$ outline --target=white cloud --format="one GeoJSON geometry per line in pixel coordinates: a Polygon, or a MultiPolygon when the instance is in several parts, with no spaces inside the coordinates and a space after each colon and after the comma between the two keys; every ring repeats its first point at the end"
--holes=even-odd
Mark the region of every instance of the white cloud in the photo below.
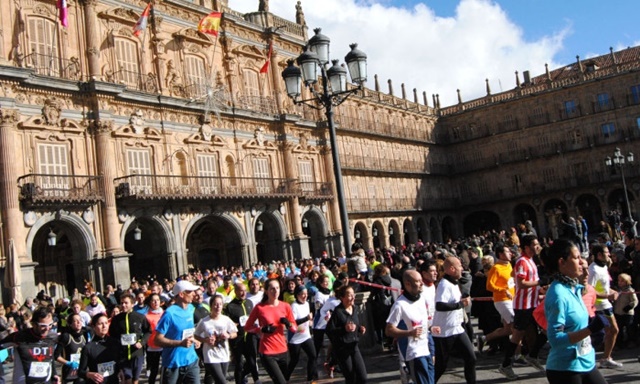
{"type": "MultiPolygon", "coordinates": [[[[523,70],[530,70],[532,76],[544,73],[544,63],[549,63],[551,69],[558,65],[552,61],[554,56],[561,49],[564,38],[570,32],[569,28],[535,41],[525,41],[521,28],[513,22],[500,6],[490,0],[461,0],[453,17],[440,17],[423,2],[410,9],[390,6],[388,0],[302,0],[302,4],[311,37],[314,27],[322,27],[322,33],[332,38],[331,50],[333,58],[343,60],[352,42],[358,42],[358,47],[368,55],[369,80],[366,86],[374,88],[373,74],[378,74],[381,91],[388,92],[387,80],[391,78],[395,95],[401,96],[401,83],[405,83],[408,98],[413,99],[413,88],[417,89],[421,103],[423,90],[427,92],[428,102],[432,106],[432,94],[439,94],[442,107],[457,103],[456,89],[460,89],[464,101],[485,96],[485,78],[489,79],[493,93],[515,87],[515,70],[519,71],[521,80],[523,70]]],[[[295,5],[297,0],[270,0],[270,12],[290,20],[295,20],[295,5]]],[[[258,0],[229,0],[230,7],[241,12],[253,12],[258,10],[258,0]]]]}

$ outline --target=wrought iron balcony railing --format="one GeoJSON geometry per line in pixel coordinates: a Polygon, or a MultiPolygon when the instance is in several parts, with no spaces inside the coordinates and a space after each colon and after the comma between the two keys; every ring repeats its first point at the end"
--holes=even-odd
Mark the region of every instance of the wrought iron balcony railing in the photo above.
{"type": "Polygon", "coordinates": [[[314,200],[319,201],[328,200],[332,199],[334,195],[331,183],[323,182],[299,182],[297,188],[298,193],[301,198],[309,201],[314,200]]]}
{"type": "Polygon", "coordinates": [[[104,196],[101,185],[102,176],[72,175],[44,174],[28,174],[18,178],[19,196],[19,200],[23,203],[32,206],[55,204],[93,204],[104,200],[104,196]]]}
{"type": "Polygon", "coordinates": [[[152,73],[147,74],[121,69],[111,74],[108,75],[106,80],[110,82],[122,84],[132,89],[143,92],[150,93],[158,93],[158,87],[156,75],[152,73]]]}
{"type": "Polygon", "coordinates": [[[56,56],[41,54],[33,52],[25,57],[23,63],[24,67],[33,69],[38,75],[57,77],[70,80],[82,80],[83,75],[81,65],[78,58],[64,59],[56,56]]]}
{"type": "Polygon", "coordinates": [[[137,174],[114,179],[117,199],[130,198],[148,200],[169,199],[188,200],[201,199],[242,199],[265,198],[283,199],[297,195],[296,180],[271,178],[221,177],[182,176],[137,174]]]}

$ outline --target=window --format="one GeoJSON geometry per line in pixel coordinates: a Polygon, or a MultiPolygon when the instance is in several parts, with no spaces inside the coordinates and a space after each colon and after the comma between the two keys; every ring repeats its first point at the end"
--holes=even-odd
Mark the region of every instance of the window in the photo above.
{"type": "Polygon", "coordinates": [[[131,176],[131,189],[134,194],[152,194],[152,184],[150,160],[149,152],[145,150],[127,150],[127,160],[128,172],[131,176]]]}
{"type": "Polygon", "coordinates": [[[601,93],[597,95],[597,103],[599,110],[605,110],[610,108],[610,102],[609,94],[607,93],[601,93]]]}
{"type": "Polygon", "coordinates": [[[134,88],[137,88],[140,82],[139,75],[139,65],[137,44],[129,40],[121,38],[115,38],[115,47],[117,64],[116,71],[116,80],[121,83],[134,88]]]}
{"type": "Polygon", "coordinates": [[[253,172],[255,180],[256,191],[263,194],[271,192],[270,183],[270,173],[269,162],[267,158],[253,158],[253,172]]]}
{"type": "Polygon", "coordinates": [[[516,192],[518,192],[522,183],[521,175],[516,174],[516,175],[513,176],[513,187],[516,192]]]}
{"type": "Polygon", "coordinates": [[[639,129],[640,129],[640,117],[637,117],[636,120],[636,124],[639,129]]]}
{"type": "Polygon", "coordinates": [[[612,137],[615,132],[615,125],[612,123],[605,123],[607,124],[602,124],[601,127],[602,133],[605,138],[609,138],[612,137]]]}
{"type": "Polygon", "coordinates": [[[640,104],[640,85],[634,85],[630,87],[631,95],[631,100],[632,104],[640,104]]]}
{"type": "Polygon", "coordinates": [[[576,115],[577,113],[577,106],[574,100],[564,101],[564,110],[566,117],[571,117],[576,115]]]}
{"type": "Polygon", "coordinates": [[[351,209],[357,211],[361,210],[361,202],[359,198],[359,189],[358,185],[352,185],[350,188],[351,209]]]}
{"type": "Polygon", "coordinates": [[[218,177],[218,160],[217,155],[197,155],[197,170],[199,178],[198,183],[201,194],[215,194],[219,193],[220,181],[218,177]]]}
{"type": "Polygon", "coordinates": [[[572,144],[579,144],[583,141],[582,140],[581,130],[577,129],[570,132],[570,137],[572,144]]]}
{"type": "Polygon", "coordinates": [[[314,183],[313,172],[313,165],[311,161],[307,160],[301,161],[299,163],[299,179],[302,191],[305,192],[314,192],[314,186],[313,181],[314,183]]]}
{"type": "Polygon", "coordinates": [[[556,177],[555,169],[551,168],[545,168],[547,169],[543,169],[543,179],[544,183],[552,183],[555,181],[556,177]]]}
{"type": "Polygon", "coordinates": [[[200,97],[205,95],[206,91],[207,79],[204,61],[202,58],[192,55],[187,55],[185,58],[185,78],[189,94],[194,97],[200,97]]]}
{"type": "Polygon", "coordinates": [[[246,96],[256,97],[260,97],[260,90],[259,86],[258,73],[252,70],[246,69],[243,71],[244,91],[246,96]]]}
{"type": "Polygon", "coordinates": [[[40,17],[28,17],[28,35],[29,59],[28,64],[32,66],[38,74],[50,76],[59,75],[60,68],[56,27],[56,23],[40,17]]]}
{"type": "Polygon", "coordinates": [[[68,193],[69,186],[68,183],[68,171],[67,146],[60,144],[38,144],[38,165],[39,173],[43,174],[42,183],[41,187],[45,196],[62,196],[68,193]]]}

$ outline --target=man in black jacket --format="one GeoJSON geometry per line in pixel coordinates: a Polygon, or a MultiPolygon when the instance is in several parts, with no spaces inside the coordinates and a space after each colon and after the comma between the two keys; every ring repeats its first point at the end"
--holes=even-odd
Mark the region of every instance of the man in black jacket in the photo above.
{"type": "Polygon", "coordinates": [[[244,326],[249,314],[253,308],[253,304],[251,300],[246,299],[247,289],[243,282],[235,282],[234,288],[235,298],[225,307],[225,314],[231,318],[238,328],[238,333],[236,338],[231,340],[231,345],[233,352],[235,369],[234,376],[236,384],[246,383],[245,376],[250,373],[255,383],[259,381],[257,365],[257,350],[258,338],[255,333],[244,333],[244,326]]]}
{"type": "Polygon", "coordinates": [[[144,359],[144,349],[151,334],[151,328],[149,323],[145,316],[133,310],[135,299],[133,295],[126,293],[120,297],[121,306],[123,312],[115,316],[112,321],[109,330],[109,335],[113,338],[120,341],[121,349],[121,355],[125,360],[122,366],[126,384],[137,384],[142,370],[144,359]]]}

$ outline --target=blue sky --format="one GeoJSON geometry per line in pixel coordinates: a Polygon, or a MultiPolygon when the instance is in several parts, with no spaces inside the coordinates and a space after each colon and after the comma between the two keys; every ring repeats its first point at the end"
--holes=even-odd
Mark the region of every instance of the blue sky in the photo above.
{"type": "MultiPolygon", "coordinates": [[[[431,94],[439,94],[443,106],[457,102],[456,89],[460,89],[464,101],[485,95],[485,79],[488,79],[493,93],[513,88],[515,84],[515,70],[521,75],[524,70],[529,70],[533,76],[543,73],[545,63],[554,68],[576,61],[576,54],[583,59],[608,52],[611,45],[616,50],[640,44],[640,27],[638,23],[640,0],[409,0],[301,0],[310,36],[314,27],[323,27],[322,32],[332,39],[332,57],[343,59],[349,43],[358,42],[360,48],[368,54],[369,80],[368,87],[373,88],[373,75],[378,73],[381,90],[387,91],[387,78],[392,80],[395,95],[400,95],[400,84],[405,83],[409,96],[415,87],[420,95],[426,91],[431,106],[431,94]]],[[[289,20],[295,20],[295,0],[270,0],[270,11],[289,20]]],[[[243,12],[252,12],[257,10],[259,0],[228,0],[231,8],[243,12]]]]}

